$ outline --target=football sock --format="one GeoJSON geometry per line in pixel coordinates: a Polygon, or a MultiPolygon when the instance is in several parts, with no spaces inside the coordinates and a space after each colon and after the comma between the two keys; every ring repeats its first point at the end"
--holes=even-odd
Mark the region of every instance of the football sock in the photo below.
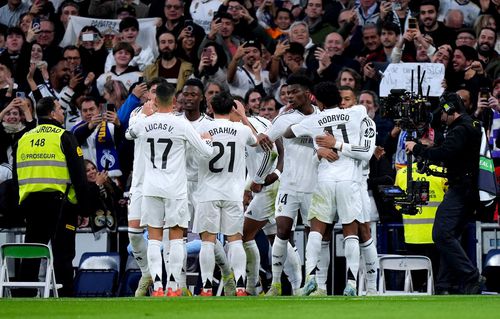
{"type": "Polygon", "coordinates": [[[149,269],[154,282],[154,290],[156,290],[163,287],[162,278],[162,267],[161,246],[161,242],[157,240],[151,240],[151,238],[148,242],[148,247],[147,252],[149,269]]]}
{"type": "Polygon", "coordinates": [[[312,273],[315,268],[317,268],[320,259],[321,249],[322,237],[321,233],[312,230],[309,234],[306,247],[305,266],[305,270],[306,276],[312,273]]]}
{"type": "Polygon", "coordinates": [[[350,235],[344,238],[344,246],[346,261],[346,268],[348,271],[348,279],[353,280],[357,280],[357,276],[359,268],[360,251],[359,244],[359,237],[354,235],[350,235]]]}
{"type": "Polygon", "coordinates": [[[202,241],[199,255],[199,259],[201,274],[202,282],[204,286],[207,282],[207,281],[211,284],[213,281],[213,274],[215,266],[214,243],[207,241],[202,241]]]}
{"type": "Polygon", "coordinates": [[[128,233],[129,241],[131,245],[132,249],[132,253],[141,271],[142,275],[149,275],[149,271],[147,253],[148,248],[147,241],[143,236],[143,229],[139,228],[130,228],[129,226],[128,233]]]}
{"type": "Polygon", "coordinates": [[[300,257],[296,247],[292,246],[289,241],[287,244],[287,256],[285,261],[283,270],[287,276],[293,290],[301,288],[302,278],[302,266],[300,257]]]}
{"type": "Polygon", "coordinates": [[[179,282],[181,275],[186,250],[185,249],[185,245],[183,239],[175,239],[170,241],[169,269],[170,273],[169,278],[173,277],[175,283],[169,282],[170,286],[167,288],[177,289],[181,287],[179,282]]]}
{"type": "Polygon", "coordinates": [[[258,282],[259,275],[260,261],[260,256],[257,244],[256,245],[255,239],[247,242],[243,243],[244,248],[246,253],[247,261],[246,267],[247,271],[247,284],[248,290],[254,290],[258,282]]]}
{"type": "Polygon", "coordinates": [[[187,245],[186,247],[187,242],[187,238],[186,236],[183,240],[184,256],[182,269],[181,274],[179,280],[179,284],[181,288],[187,288],[186,280],[187,264],[187,245]]]}
{"type": "Polygon", "coordinates": [[[374,241],[371,237],[369,240],[365,242],[360,244],[361,253],[363,257],[365,266],[365,270],[367,283],[367,289],[376,290],[376,286],[378,262],[378,256],[374,241]]]}
{"type": "Polygon", "coordinates": [[[226,253],[222,244],[219,240],[216,240],[215,243],[214,249],[215,257],[215,261],[221,270],[222,274],[225,276],[229,276],[231,273],[231,267],[229,263],[227,258],[226,253]]]}
{"type": "Polygon", "coordinates": [[[244,285],[246,276],[246,256],[245,251],[243,247],[242,240],[236,240],[228,243],[228,256],[229,262],[233,270],[235,279],[237,284],[241,279],[244,285]]]}
{"type": "Polygon", "coordinates": [[[170,278],[169,261],[170,247],[169,232],[168,228],[165,228],[163,232],[163,236],[162,240],[163,248],[162,252],[163,254],[163,260],[167,277],[168,278],[170,278]]]}
{"type": "Polygon", "coordinates": [[[328,277],[328,270],[330,262],[330,241],[322,241],[321,243],[321,247],[320,258],[317,267],[318,267],[318,271],[316,273],[316,279],[318,286],[319,289],[327,290],[326,284],[328,277]]]}
{"type": "Polygon", "coordinates": [[[277,236],[275,236],[274,243],[272,247],[272,273],[273,277],[272,284],[281,283],[281,275],[283,271],[284,264],[287,258],[287,248],[288,240],[281,239],[277,236]]]}

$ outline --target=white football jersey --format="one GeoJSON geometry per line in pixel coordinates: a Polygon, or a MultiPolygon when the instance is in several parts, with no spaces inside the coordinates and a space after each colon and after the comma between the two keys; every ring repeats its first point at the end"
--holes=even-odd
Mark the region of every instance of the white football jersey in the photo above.
{"type": "Polygon", "coordinates": [[[362,177],[366,183],[370,170],[369,162],[375,150],[376,146],[376,124],[371,118],[367,116],[362,120],[361,127],[361,131],[360,138],[358,146],[352,144],[344,143],[342,147],[342,154],[359,160],[361,161],[362,177]],[[368,152],[364,152],[365,148],[369,148],[368,152]]]}
{"type": "MultiPolygon", "coordinates": [[[[324,131],[328,131],[333,134],[336,140],[345,144],[354,143],[351,147],[351,151],[368,154],[369,148],[358,145],[360,138],[361,123],[367,115],[366,108],[361,105],[356,105],[348,109],[332,108],[334,109],[327,109],[320,113],[309,117],[297,124],[292,126],[292,130],[296,136],[306,136],[314,139],[316,136],[324,134],[324,131]]],[[[339,159],[333,162],[322,159],[318,167],[318,182],[325,181],[346,181],[351,180],[356,181],[360,181],[361,173],[361,165],[360,161],[339,152],[339,159]]]]}
{"type": "Polygon", "coordinates": [[[204,141],[189,122],[181,115],[177,115],[170,113],[155,113],[136,122],[130,128],[128,133],[132,138],[141,139],[144,144],[143,154],[136,154],[140,159],[146,163],[143,188],[143,195],[174,199],[182,199],[187,197],[186,153],[187,143],[191,144],[197,152],[203,156],[211,156],[213,150],[210,141],[204,141]]]}
{"type": "MultiPolygon", "coordinates": [[[[284,166],[282,174],[280,178],[280,191],[293,192],[301,192],[312,193],[317,183],[317,163],[311,160],[315,152],[312,138],[307,136],[288,139],[284,138],[283,143],[285,155],[284,156],[284,166]]],[[[283,135],[291,125],[296,124],[307,118],[319,113],[319,109],[314,106],[314,112],[309,115],[305,115],[297,110],[292,110],[282,113],[275,118],[271,127],[265,134],[273,141],[283,136],[283,135]]]]}
{"type": "Polygon", "coordinates": [[[200,129],[212,135],[214,152],[209,158],[200,158],[199,162],[198,189],[196,197],[200,202],[214,201],[218,200],[237,201],[242,201],[245,184],[245,149],[246,145],[252,145],[256,144],[256,138],[249,127],[237,122],[232,122],[225,119],[215,119],[215,120],[204,124],[200,129]]]}
{"type": "MultiPolygon", "coordinates": [[[[246,164],[248,177],[258,184],[263,184],[266,176],[272,172],[276,167],[276,159],[278,155],[275,145],[272,151],[264,151],[260,146],[256,147],[251,147],[247,146],[246,151],[246,164]]],[[[271,122],[263,117],[257,116],[251,116],[247,118],[258,134],[263,133],[269,128],[271,127],[271,122]]]]}
{"type": "MultiPolygon", "coordinates": [[[[198,159],[199,157],[191,145],[188,145],[186,156],[186,165],[187,175],[188,181],[194,182],[198,182],[198,159]]],[[[194,121],[190,121],[188,120],[199,134],[206,132],[199,128],[202,127],[204,123],[213,121],[213,119],[205,114],[201,113],[201,117],[194,121]]]]}
{"type": "MultiPolygon", "coordinates": [[[[134,139],[134,155],[132,175],[132,179],[131,183],[130,192],[133,193],[139,190],[139,192],[142,188],[144,177],[145,167],[145,163],[140,155],[144,153],[144,143],[142,139],[134,139]]],[[[145,117],[142,113],[142,106],[133,110],[130,116],[129,123],[129,127],[126,133],[126,139],[132,139],[129,134],[129,128],[134,125],[136,122],[145,117]]]]}

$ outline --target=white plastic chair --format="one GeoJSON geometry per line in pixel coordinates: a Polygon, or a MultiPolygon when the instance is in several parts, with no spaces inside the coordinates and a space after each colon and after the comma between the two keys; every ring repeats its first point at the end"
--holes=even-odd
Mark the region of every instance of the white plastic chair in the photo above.
{"type": "Polygon", "coordinates": [[[2,262],[0,273],[0,298],[4,297],[4,290],[7,290],[6,295],[10,297],[10,288],[35,288],[43,290],[43,297],[46,298],[50,297],[50,291],[53,290],[53,296],[57,298],[58,294],[57,289],[62,287],[62,285],[57,285],[56,282],[53,264],[53,257],[51,249],[48,245],[33,243],[10,243],[8,244],[3,244],[0,248],[0,254],[2,262]],[[17,259],[38,258],[46,260],[45,278],[45,282],[14,282],[9,280],[9,272],[7,259],[17,259]]]}
{"type": "Polygon", "coordinates": [[[381,256],[379,259],[379,267],[380,271],[379,280],[379,295],[407,295],[409,294],[432,295],[434,292],[432,265],[431,261],[428,257],[424,256],[408,255],[410,256],[396,256],[393,255],[389,256],[381,256]],[[400,291],[387,291],[386,288],[385,275],[384,270],[404,271],[405,273],[404,290],[400,291]],[[411,272],[413,270],[427,270],[428,275],[427,278],[427,291],[423,293],[413,291],[413,286],[411,272]]]}

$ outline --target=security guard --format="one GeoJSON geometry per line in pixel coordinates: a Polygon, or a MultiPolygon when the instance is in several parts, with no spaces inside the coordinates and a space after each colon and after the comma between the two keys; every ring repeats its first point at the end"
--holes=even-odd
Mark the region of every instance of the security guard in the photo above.
{"type": "Polygon", "coordinates": [[[480,123],[472,119],[467,113],[461,98],[455,93],[445,93],[440,99],[440,105],[443,111],[440,119],[449,127],[445,140],[441,146],[429,147],[411,141],[406,143],[406,150],[421,158],[439,162],[444,162],[447,169],[448,189],[443,200],[436,213],[433,231],[433,239],[440,254],[440,269],[437,280],[436,291],[443,294],[449,293],[456,281],[461,280],[458,293],[471,294],[480,293],[480,275],[475,265],[470,261],[460,243],[459,239],[465,229],[468,220],[472,215],[478,203],[478,196],[477,181],[479,169],[479,152],[481,141],[481,132],[480,123]]]}
{"type": "MultiPolygon", "coordinates": [[[[432,231],[437,209],[444,197],[447,187],[445,178],[431,175],[423,174],[417,172],[417,163],[413,163],[412,176],[413,180],[425,181],[429,181],[429,200],[428,204],[421,207],[421,211],[415,215],[402,214],[402,218],[404,227],[404,235],[407,253],[411,255],[423,255],[430,258],[433,266],[433,272],[437,275],[439,267],[439,256],[432,238],[432,231]]],[[[407,173],[408,167],[406,166],[397,171],[395,185],[406,191],[407,187],[407,173]]],[[[442,168],[434,165],[430,165],[430,169],[434,171],[442,171],[442,168]]],[[[418,281],[418,276],[413,275],[414,283],[418,281]]],[[[426,279],[419,282],[426,283],[426,279]]]]}
{"type": "MultiPolygon", "coordinates": [[[[38,101],[36,110],[40,125],[25,134],[18,142],[15,165],[19,187],[19,203],[26,216],[26,233],[25,242],[40,243],[46,244],[51,241],[54,258],[54,265],[57,282],[64,284],[60,292],[60,296],[71,296],[73,292],[73,272],[72,261],[75,255],[75,231],[78,213],[85,215],[87,199],[87,182],[82,153],[74,136],[63,128],[64,118],[64,113],[59,103],[51,97],[45,97],[38,101]]],[[[40,261],[24,260],[21,267],[21,276],[24,281],[37,281],[40,261]]]]}

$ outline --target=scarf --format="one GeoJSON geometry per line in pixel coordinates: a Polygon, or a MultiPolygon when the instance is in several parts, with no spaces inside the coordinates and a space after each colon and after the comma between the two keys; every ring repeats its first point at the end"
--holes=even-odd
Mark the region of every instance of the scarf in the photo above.
{"type": "Polygon", "coordinates": [[[118,159],[118,154],[115,147],[111,134],[106,121],[103,121],[98,129],[98,133],[96,136],[96,163],[98,171],[102,171],[106,169],[109,172],[110,176],[121,176],[120,167],[118,159]]]}
{"type": "Polygon", "coordinates": [[[11,124],[4,122],[2,122],[3,128],[4,126],[4,131],[9,134],[14,134],[19,132],[25,128],[25,125],[21,122],[15,124],[11,124]]]}

